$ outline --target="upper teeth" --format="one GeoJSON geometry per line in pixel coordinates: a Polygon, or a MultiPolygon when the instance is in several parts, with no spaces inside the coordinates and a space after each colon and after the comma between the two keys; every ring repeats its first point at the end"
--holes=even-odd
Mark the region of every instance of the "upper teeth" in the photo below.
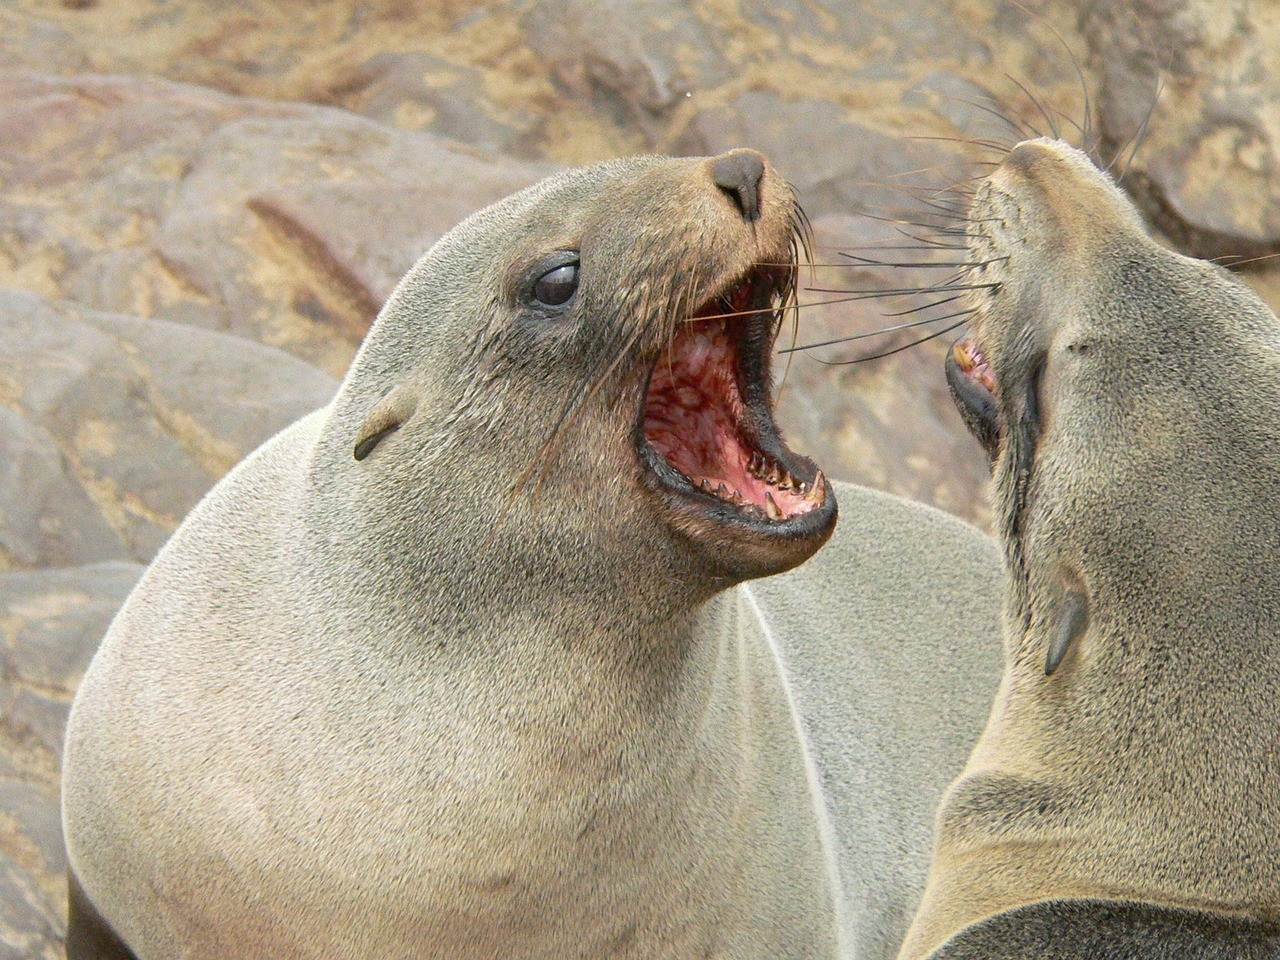
{"type": "Polygon", "coordinates": [[[747,469],[752,475],[765,482],[782,490],[789,490],[794,489],[804,493],[806,489],[806,485],[792,477],[785,468],[762,453],[754,452],[747,464],[747,469]]]}

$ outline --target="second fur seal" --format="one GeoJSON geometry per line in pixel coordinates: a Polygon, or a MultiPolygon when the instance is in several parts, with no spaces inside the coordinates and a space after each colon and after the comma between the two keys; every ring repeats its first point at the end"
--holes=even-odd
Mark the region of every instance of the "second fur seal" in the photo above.
{"type": "Polygon", "coordinates": [[[639,158],[565,172],[467,219],[421,259],[384,307],[333,403],[267,443],[211,491],[159,555],[113,624],[76,697],[67,740],[63,805],[72,878],[71,960],[103,957],[369,960],[605,957],[833,958],[861,938],[883,944],[899,933],[924,872],[928,808],[958,765],[996,669],[991,643],[998,567],[985,537],[935,512],[848,487],[852,526],[829,562],[797,571],[794,580],[744,584],[807,560],[833,533],[835,487],[779,439],[770,413],[770,350],[795,268],[797,216],[791,191],[757,153],[737,151],[711,159],[639,158]],[[928,699],[919,723],[865,729],[915,704],[892,695],[903,686],[928,699]],[[860,685],[873,689],[865,705],[848,701],[860,685]],[[789,686],[781,655],[805,680],[789,686]]]}
{"type": "Polygon", "coordinates": [[[1280,320],[1247,287],[1220,267],[1176,254],[1151,240],[1130,201],[1083,154],[1055,140],[1019,144],[978,190],[971,215],[969,250],[994,288],[979,299],[972,339],[955,347],[947,375],[966,418],[994,457],[994,502],[1010,575],[1004,631],[1007,664],[988,726],[939,811],[937,844],[924,901],[900,956],[905,959],[1276,958],[1280,953],[1280,545],[1280,320]]]}

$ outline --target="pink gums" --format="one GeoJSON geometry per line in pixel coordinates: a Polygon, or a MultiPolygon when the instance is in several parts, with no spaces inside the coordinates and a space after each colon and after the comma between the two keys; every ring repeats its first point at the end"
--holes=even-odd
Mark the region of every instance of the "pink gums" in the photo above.
{"type": "Polygon", "coordinates": [[[645,412],[644,430],[648,442],[675,468],[696,486],[742,508],[752,506],[766,512],[768,496],[786,519],[810,511],[822,502],[805,496],[795,479],[754,447],[740,428],[746,415],[736,376],[737,349],[724,320],[710,319],[685,323],[653,371],[645,412]],[[781,472],[780,482],[770,482],[767,475],[771,466],[781,472]]]}

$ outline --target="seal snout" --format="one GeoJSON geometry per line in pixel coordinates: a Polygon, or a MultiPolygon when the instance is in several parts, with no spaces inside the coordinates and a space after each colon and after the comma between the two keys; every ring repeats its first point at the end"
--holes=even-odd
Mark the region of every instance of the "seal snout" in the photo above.
{"type": "Polygon", "coordinates": [[[1048,143],[1042,140],[1032,140],[1019,143],[1009,152],[1002,164],[1003,168],[1029,174],[1039,165],[1059,159],[1059,154],[1050,147],[1048,143]]]}
{"type": "Polygon", "coordinates": [[[727,153],[713,159],[711,163],[711,174],[715,184],[733,200],[746,221],[754,223],[761,215],[760,197],[760,185],[766,170],[765,162],[761,155],[752,150],[742,149],[727,153]]]}

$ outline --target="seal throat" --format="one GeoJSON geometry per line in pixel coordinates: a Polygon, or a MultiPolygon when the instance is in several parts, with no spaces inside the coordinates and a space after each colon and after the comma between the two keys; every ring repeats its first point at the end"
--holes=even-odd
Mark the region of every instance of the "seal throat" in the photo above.
{"type": "Polygon", "coordinates": [[[681,322],[651,374],[643,412],[641,455],[667,487],[698,497],[710,505],[730,505],[742,518],[768,523],[781,523],[808,513],[824,504],[825,489],[821,472],[786,448],[777,433],[768,401],[768,352],[781,319],[781,295],[776,277],[756,272],[737,282],[728,292],[713,298],[689,320],[681,322]]]}

